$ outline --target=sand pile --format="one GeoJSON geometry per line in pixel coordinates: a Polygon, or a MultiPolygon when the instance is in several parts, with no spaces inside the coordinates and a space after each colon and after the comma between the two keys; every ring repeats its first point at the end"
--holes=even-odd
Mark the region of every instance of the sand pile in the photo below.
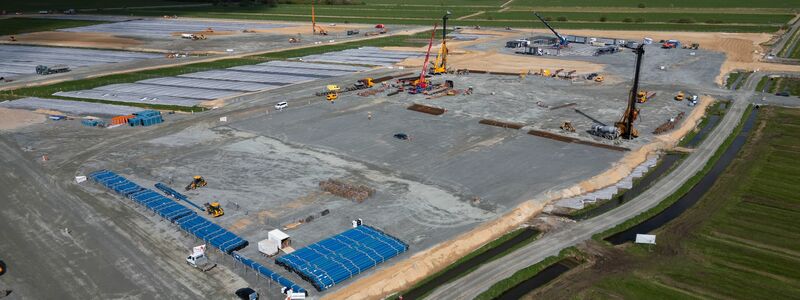
{"type": "Polygon", "coordinates": [[[26,110],[11,109],[0,107],[0,130],[11,130],[23,127],[30,125],[44,122],[47,119],[44,115],[33,112],[26,110]]]}

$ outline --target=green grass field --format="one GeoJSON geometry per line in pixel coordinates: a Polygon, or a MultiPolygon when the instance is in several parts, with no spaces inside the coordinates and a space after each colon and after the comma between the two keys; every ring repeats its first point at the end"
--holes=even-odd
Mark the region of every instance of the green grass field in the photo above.
{"type": "Polygon", "coordinates": [[[639,7],[639,4],[644,4],[645,7],[691,7],[704,8],[708,7],[719,8],[785,8],[790,9],[798,7],[797,2],[793,0],[760,1],[742,0],[597,0],[593,1],[577,0],[515,0],[513,6],[553,6],[576,7],[639,7]]]}
{"type": "Polygon", "coordinates": [[[800,185],[796,184],[800,178],[800,130],[800,110],[771,107],[762,109],[759,116],[760,127],[751,134],[748,142],[737,157],[704,198],[684,214],[655,233],[666,246],[659,244],[653,252],[643,251],[644,247],[634,246],[627,249],[629,257],[637,256],[638,263],[621,272],[606,276],[578,294],[576,298],[589,299],[603,298],[646,299],[695,299],[708,298],[731,299],[795,299],[800,293],[800,233],[795,222],[800,216],[800,185]]]}
{"type": "Polygon", "coordinates": [[[0,10],[5,10],[9,12],[14,12],[18,11],[27,12],[36,12],[42,10],[88,9],[103,8],[115,8],[130,7],[151,6],[176,5],[185,5],[209,3],[211,1],[203,1],[181,0],[172,1],[156,0],[107,0],[103,1],[81,0],[59,1],[34,1],[12,0],[5,0],[0,3],[0,10]]]}
{"type": "MultiPolygon", "coordinates": [[[[557,28],[568,29],[697,31],[744,32],[774,32],[792,18],[791,11],[783,6],[762,6],[770,11],[734,10],[695,11],[687,10],[694,6],[680,6],[675,12],[655,11],[649,7],[647,11],[623,10],[614,10],[615,1],[591,2],[610,12],[576,12],[568,7],[558,6],[548,7],[530,6],[531,1],[515,1],[505,7],[499,7],[507,1],[405,1],[401,3],[394,1],[377,1],[367,0],[357,5],[316,5],[315,10],[317,21],[324,23],[346,23],[431,25],[436,22],[441,22],[441,18],[447,10],[452,12],[449,23],[455,26],[479,26],[526,28],[545,28],[531,13],[534,8],[547,10],[541,13],[557,28]]],[[[257,5],[243,7],[230,5],[209,7],[138,9],[107,11],[102,13],[149,16],[172,15],[191,17],[224,18],[257,20],[310,21],[312,7],[308,4],[281,4],[276,7],[257,5]]],[[[567,2],[549,1],[559,5],[572,5],[567,2]]],[[[674,9],[667,6],[661,10],[674,9]]]]}
{"type": "Polygon", "coordinates": [[[103,23],[105,22],[94,21],[72,20],[45,19],[23,18],[9,18],[7,19],[0,19],[0,35],[9,35],[32,32],[45,31],[50,31],[63,28],[86,26],[103,23]]]}
{"type": "Polygon", "coordinates": [[[769,90],[770,93],[775,93],[779,92],[788,91],[790,95],[796,96],[800,96],[800,78],[794,78],[783,77],[775,79],[769,90]]]}

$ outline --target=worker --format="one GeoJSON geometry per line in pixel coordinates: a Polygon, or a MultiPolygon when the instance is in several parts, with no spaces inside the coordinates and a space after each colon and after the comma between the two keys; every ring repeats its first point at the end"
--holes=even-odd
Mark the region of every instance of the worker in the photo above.
{"type": "Polygon", "coordinates": [[[368,120],[372,120],[372,113],[370,112],[368,112],[368,120]]]}

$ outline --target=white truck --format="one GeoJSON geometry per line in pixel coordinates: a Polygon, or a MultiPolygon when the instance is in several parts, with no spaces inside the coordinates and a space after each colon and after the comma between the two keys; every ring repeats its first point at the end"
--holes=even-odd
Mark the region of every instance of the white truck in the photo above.
{"type": "Polygon", "coordinates": [[[206,255],[203,253],[194,253],[190,255],[186,258],[187,264],[200,270],[203,272],[207,271],[215,267],[217,264],[210,262],[206,255]]]}

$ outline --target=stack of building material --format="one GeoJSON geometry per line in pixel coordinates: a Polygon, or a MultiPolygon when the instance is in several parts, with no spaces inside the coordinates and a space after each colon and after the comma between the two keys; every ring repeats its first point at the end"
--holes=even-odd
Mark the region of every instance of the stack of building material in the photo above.
{"type": "Polygon", "coordinates": [[[159,111],[151,110],[141,111],[133,114],[135,117],[127,119],[130,126],[148,126],[158,124],[163,122],[163,117],[159,111]]]}
{"type": "Polygon", "coordinates": [[[281,257],[276,260],[276,264],[283,266],[295,272],[313,284],[315,288],[321,291],[329,288],[364,271],[404,252],[408,249],[408,245],[398,239],[370,226],[361,225],[340,234],[313,244],[281,257]]]}
{"type": "Polygon", "coordinates": [[[319,183],[320,188],[325,191],[341,197],[354,200],[360,203],[366,199],[374,194],[375,190],[366,186],[360,185],[355,185],[343,182],[338,180],[332,179],[328,179],[319,183]]]}

